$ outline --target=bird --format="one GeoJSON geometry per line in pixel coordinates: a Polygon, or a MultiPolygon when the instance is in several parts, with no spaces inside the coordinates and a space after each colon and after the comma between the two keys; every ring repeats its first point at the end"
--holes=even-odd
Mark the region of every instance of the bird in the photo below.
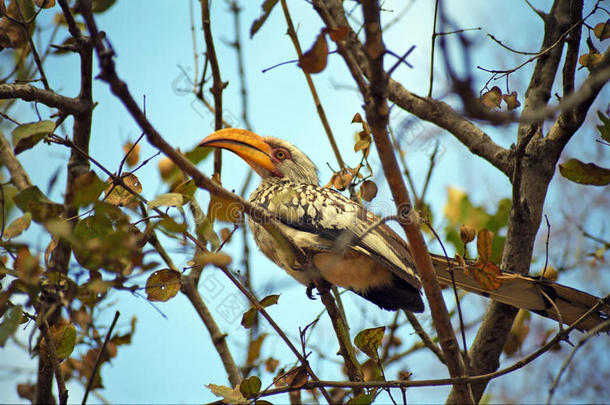
{"type": "MultiPolygon", "coordinates": [[[[309,296],[316,281],[347,289],[385,310],[394,311],[401,309],[412,312],[424,312],[424,303],[421,293],[421,282],[407,242],[388,225],[359,203],[328,187],[320,187],[316,166],[305,153],[287,141],[269,136],[264,137],[246,129],[226,128],[214,132],[203,139],[197,146],[229,150],[245,161],[263,180],[249,197],[249,202],[265,210],[277,220],[277,226],[283,237],[290,238],[291,243],[281,243],[281,238],[267,227],[251,218],[247,219],[255,242],[264,255],[306,287],[309,296]],[[295,246],[306,256],[304,262],[295,260],[295,246]]],[[[599,298],[582,291],[541,278],[505,272],[498,276],[499,288],[488,288],[468,274],[474,263],[431,254],[438,281],[446,285],[452,285],[453,279],[458,287],[515,307],[527,310],[569,325],[576,321],[596,305],[596,309],[576,327],[582,331],[588,331],[609,319],[610,307],[607,297],[601,304],[599,298]]]]}

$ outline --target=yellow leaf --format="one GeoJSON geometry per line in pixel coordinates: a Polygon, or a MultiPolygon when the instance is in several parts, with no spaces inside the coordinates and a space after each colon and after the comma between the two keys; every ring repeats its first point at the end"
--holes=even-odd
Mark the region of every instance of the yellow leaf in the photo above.
{"type": "Polygon", "coordinates": [[[147,280],[145,289],[147,297],[150,301],[167,301],[177,295],[181,285],[181,273],[177,271],[169,269],[162,269],[164,270],[159,270],[151,274],[147,280]]]}
{"type": "Polygon", "coordinates": [[[506,103],[509,110],[512,110],[519,107],[522,104],[518,101],[517,96],[517,92],[514,91],[509,94],[504,94],[503,93],[502,98],[506,103]]]}
{"type": "Polygon", "coordinates": [[[493,232],[489,231],[490,230],[484,228],[480,230],[477,236],[477,250],[479,255],[479,259],[483,262],[487,262],[490,260],[492,252],[492,248],[493,232]]]}
{"type": "Polygon", "coordinates": [[[499,107],[502,99],[502,93],[500,87],[494,86],[491,90],[485,93],[481,97],[481,101],[484,106],[490,109],[494,108],[499,107]]]}
{"type": "Polygon", "coordinates": [[[194,260],[195,263],[200,266],[204,266],[208,264],[211,264],[218,267],[225,267],[229,265],[232,261],[231,256],[221,252],[216,253],[206,252],[200,252],[195,255],[194,260]]]}
{"type": "Polygon", "coordinates": [[[24,231],[29,228],[30,224],[31,224],[32,216],[30,212],[26,212],[23,216],[16,218],[4,231],[3,237],[6,239],[10,239],[18,236],[24,231]]]}
{"type": "Polygon", "coordinates": [[[601,40],[604,40],[610,38],[610,19],[608,19],[605,23],[601,23],[597,24],[594,28],[594,33],[597,38],[601,40]]]}
{"type": "MultiPolygon", "coordinates": [[[[131,192],[119,185],[114,185],[111,177],[109,177],[106,182],[111,184],[105,191],[106,196],[105,201],[112,205],[123,206],[130,208],[135,208],[138,204],[138,200],[131,192]]],[[[132,190],[139,194],[142,190],[142,186],[138,178],[133,174],[122,175],[122,182],[132,190]]]]}
{"type": "Polygon", "coordinates": [[[452,223],[458,223],[461,213],[461,202],[466,196],[465,192],[456,188],[448,187],[448,201],[444,208],[444,214],[447,219],[452,223]]]}
{"type": "Polygon", "coordinates": [[[385,330],[385,327],[377,327],[375,328],[366,329],[358,333],[354,339],[354,344],[362,351],[367,355],[373,359],[377,359],[378,355],[377,350],[379,347],[383,338],[385,330]]]}
{"type": "Polygon", "coordinates": [[[521,347],[530,330],[529,323],[530,317],[529,312],[522,309],[520,309],[514,321],[505,345],[503,349],[504,353],[510,356],[516,353],[521,347]]]}
{"type": "Polygon", "coordinates": [[[599,53],[593,50],[592,49],[589,53],[581,55],[579,58],[579,63],[584,67],[588,68],[589,70],[597,64],[602,61],[602,55],[599,53]]]}
{"type": "Polygon", "coordinates": [[[125,159],[126,163],[129,167],[135,166],[138,163],[139,159],[140,145],[138,144],[134,145],[132,142],[128,142],[124,145],[123,146],[123,150],[125,154],[128,154],[125,159]]]}

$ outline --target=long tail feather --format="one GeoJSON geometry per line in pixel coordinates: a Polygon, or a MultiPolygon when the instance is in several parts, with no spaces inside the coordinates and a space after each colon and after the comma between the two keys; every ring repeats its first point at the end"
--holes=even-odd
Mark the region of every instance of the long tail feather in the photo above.
{"type": "MultiPolygon", "coordinates": [[[[495,279],[501,284],[498,289],[492,290],[484,288],[478,281],[466,274],[465,268],[453,259],[448,260],[442,256],[433,255],[432,257],[438,280],[451,286],[452,282],[451,273],[453,273],[456,285],[461,288],[512,306],[528,310],[570,326],[600,302],[600,298],[564,285],[542,279],[514,274],[503,274],[495,279]]],[[[587,331],[602,323],[610,318],[610,303],[607,298],[584,320],[576,327],[582,331],[587,331]]]]}

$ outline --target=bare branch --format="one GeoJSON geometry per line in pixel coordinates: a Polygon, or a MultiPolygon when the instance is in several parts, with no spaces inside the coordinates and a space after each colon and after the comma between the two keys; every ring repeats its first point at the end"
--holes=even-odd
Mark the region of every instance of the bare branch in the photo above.
{"type": "MultiPolygon", "coordinates": [[[[301,69],[305,76],[306,80],[314,101],[315,106],[328,138],[338,163],[341,169],[345,169],[345,164],[343,160],[329,124],[325,111],[323,108],[316,89],[310,74],[301,69]]],[[[300,61],[303,55],[293,23],[287,5],[286,0],[281,0],[281,4],[288,27],[288,34],[295,48],[300,61]]]]}
{"type": "Polygon", "coordinates": [[[39,102],[52,108],[56,108],[67,114],[77,114],[93,107],[82,104],[78,99],[60,95],[51,90],[41,89],[28,84],[0,84],[0,99],[20,99],[26,101],[30,101],[39,102]]]}
{"type": "MultiPolygon", "coordinates": [[[[331,320],[332,325],[335,331],[340,348],[340,354],[344,359],[347,375],[350,381],[363,381],[364,379],[360,365],[356,358],[355,352],[350,340],[349,330],[347,326],[344,322],[344,317],[339,311],[331,294],[328,285],[323,281],[315,285],[320,294],[322,302],[325,306],[331,320]]],[[[354,393],[358,394],[362,391],[357,389],[354,393]]]]}
{"type": "Polygon", "coordinates": [[[98,350],[98,351],[94,365],[88,378],[88,380],[85,393],[83,397],[82,404],[86,404],[87,398],[90,391],[91,390],[95,375],[97,374],[103,356],[110,339],[112,333],[120,315],[120,311],[116,311],[113,320],[102,345],[98,350]]]}
{"type": "Polygon", "coordinates": [[[212,342],[221,359],[227,373],[230,384],[234,387],[241,383],[241,376],[238,368],[228,347],[226,339],[226,335],[221,332],[212,315],[203,301],[191,276],[189,275],[182,278],[182,292],[186,295],[209,332],[212,342]]]}
{"type": "MultiPolygon", "coordinates": [[[[222,129],[223,125],[222,114],[222,92],[227,85],[221,81],[220,71],[211,30],[210,12],[209,8],[210,0],[201,0],[202,24],[206,46],[206,53],[212,72],[213,84],[210,90],[214,97],[215,130],[222,129]]],[[[221,149],[214,149],[214,174],[220,178],[222,163],[222,153],[221,149]]]]}
{"type": "Polygon", "coordinates": [[[551,152],[555,156],[561,152],[567,143],[582,124],[590,107],[603,87],[610,79],[610,48],[605,51],[601,61],[591,70],[591,73],[578,90],[572,94],[573,98],[568,106],[563,106],[562,111],[550,129],[545,142],[547,152],[551,152]]]}
{"type": "MultiPolygon", "coordinates": [[[[401,175],[387,131],[389,116],[389,110],[386,99],[387,95],[388,77],[383,68],[383,56],[386,50],[381,37],[381,27],[378,2],[374,0],[362,0],[366,40],[364,51],[368,60],[370,85],[367,92],[363,94],[367,119],[372,131],[386,177],[391,189],[399,215],[403,216],[401,210],[409,206],[409,217],[403,218],[413,220],[414,214],[407,190],[401,175]]],[[[408,239],[410,248],[424,288],[449,373],[453,377],[465,376],[465,369],[457,342],[426,245],[420,230],[419,221],[400,221],[408,239]]],[[[474,403],[469,385],[458,384],[453,387],[457,394],[457,403],[474,403]]]]}
{"type": "MultiPolygon", "coordinates": [[[[265,210],[253,205],[220,186],[203,174],[180,153],[169,145],[150,123],[133,98],[124,82],[117,76],[113,58],[113,52],[106,47],[101,40],[97,26],[90,9],[90,0],[81,0],[81,4],[89,6],[83,11],[83,16],[94,43],[102,71],[99,77],[108,83],[112,92],[121,100],[125,107],[147,136],[148,141],[160,150],[176,164],[181,170],[190,175],[197,186],[208,190],[215,195],[240,204],[244,207],[244,211],[256,221],[277,229],[275,221],[265,210]]],[[[319,380],[307,361],[301,354],[258,301],[226,268],[220,268],[223,272],[236,287],[242,292],[285,342],[293,353],[305,367],[312,379],[319,380]]],[[[331,397],[322,387],[321,392],[327,401],[331,402],[331,397]]],[[[192,241],[199,247],[205,249],[194,237],[192,241]]],[[[299,253],[295,246],[295,254],[299,253]]]]}
{"type": "MultiPolygon", "coordinates": [[[[508,176],[512,171],[509,156],[509,151],[499,146],[483,131],[470,121],[460,115],[446,103],[431,98],[421,97],[408,91],[399,83],[390,78],[387,86],[388,98],[398,106],[422,119],[447,130],[475,154],[485,159],[508,176]]],[[[358,86],[361,93],[366,92],[367,82],[362,76],[369,77],[365,54],[362,45],[358,40],[355,33],[350,29],[345,41],[338,41],[338,52],[344,59],[346,64],[358,86]]],[[[314,7],[329,29],[341,26],[349,27],[343,8],[342,2],[335,0],[321,1],[317,0],[313,2],[314,7]]]]}
{"type": "Polygon", "coordinates": [[[22,191],[32,186],[32,183],[27,173],[19,161],[14,154],[12,147],[2,132],[0,130],[0,159],[10,173],[12,182],[14,183],[18,190],[22,191]]]}

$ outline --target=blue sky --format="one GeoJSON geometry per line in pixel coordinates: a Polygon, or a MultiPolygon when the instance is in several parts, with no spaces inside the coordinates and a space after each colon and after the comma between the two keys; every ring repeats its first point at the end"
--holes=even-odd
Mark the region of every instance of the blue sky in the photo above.
{"type": "MultiPolygon", "coordinates": [[[[227,384],[225,374],[207,333],[187,300],[181,295],[166,303],[152,305],[142,297],[115,291],[99,318],[108,325],[117,309],[122,311],[118,326],[126,329],[132,316],[137,316],[136,332],[131,345],[120,347],[118,357],[101,369],[105,387],[101,394],[112,403],[185,403],[215,401],[205,384],[227,384]]],[[[109,11],[97,17],[99,28],[105,31],[115,51],[118,72],[136,99],[146,98],[147,116],[168,142],[186,151],[213,130],[213,116],[188,91],[191,86],[182,71],[192,76],[195,69],[188,2],[119,0],[109,11]]],[[[318,165],[323,184],[332,174],[326,163],[337,168],[303,76],[296,64],[287,64],[263,73],[263,69],[296,58],[279,5],[253,40],[248,35],[250,23],[260,15],[260,2],[243,2],[242,34],[249,101],[249,115],[255,132],[287,139],[302,148],[318,165]]],[[[471,200],[492,210],[499,199],[509,196],[509,183],[494,169],[468,154],[450,135],[418,123],[407,144],[406,154],[414,179],[424,178],[431,145],[427,137],[439,138],[443,153],[430,185],[429,201],[440,218],[449,186],[470,190],[471,200]]],[[[519,49],[536,50],[541,29],[538,19],[524,2],[463,2],[447,2],[448,12],[461,28],[483,28],[470,34],[473,41],[473,64],[495,69],[516,66],[524,57],[508,54],[484,36],[488,31],[519,49]]],[[[331,55],[326,70],[313,78],[344,159],[353,167],[360,159],[352,150],[354,134],[360,129],[350,121],[356,112],[362,113],[361,99],[339,55],[331,55]]],[[[298,342],[298,328],[310,323],[322,310],[321,302],[307,300],[303,288],[258,253],[251,242],[255,292],[258,297],[281,292],[280,302],[268,311],[294,341],[298,342]]],[[[398,54],[417,45],[408,60],[415,68],[399,67],[393,76],[413,92],[425,96],[428,86],[432,2],[415,2],[400,22],[384,33],[387,46],[398,54]]],[[[94,82],[95,111],[91,146],[92,155],[113,171],[123,157],[122,144],[139,136],[140,131],[103,82],[94,82]]],[[[219,271],[206,269],[199,289],[228,339],[238,363],[243,362],[245,335],[238,321],[249,305],[219,271]]],[[[233,20],[225,2],[215,1],[212,6],[212,24],[223,80],[230,82],[223,96],[225,115],[239,121],[241,109],[235,51],[226,44],[233,40],[233,20]]],[[[50,172],[66,161],[68,150],[43,144],[19,156],[35,182],[45,192],[50,172]]],[[[30,369],[32,373],[0,378],[0,402],[21,402],[15,392],[15,382],[35,379],[35,363],[12,342],[2,353],[0,364],[30,369]]],[[[78,92],[78,62],[75,56],[50,57],[45,65],[52,88],[72,96],[78,92]]],[[[390,323],[392,316],[357,297],[344,294],[353,335],[362,329],[390,323]]],[[[306,0],[288,2],[303,49],[309,49],[321,27],[321,22],[306,0]]],[[[247,166],[238,157],[224,153],[223,184],[230,189],[240,189],[247,166]]],[[[435,359],[418,353],[407,364],[417,379],[442,377],[435,359]]],[[[138,172],[147,199],[166,191],[158,179],[157,158],[138,172]]],[[[313,347],[327,348],[327,356],[333,358],[337,345],[328,319],[323,315],[312,340],[313,347]]],[[[292,355],[268,327],[262,326],[269,334],[263,348],[265,354],[282,360],[287,369],[295,362],[292,355]]],[[[409,390],[410,402],[437,402],[445,399],[447,388],[409,390]]],[[[335,363],[315,358],[317,374],[325,379],[340,379],[335,363]]],[[[386,185],[379,181],[381,191],[372,209],[387,215],[392,206],[386,185]]],[[[506,147],[513,142],[514,128],[508,127],[489,131],[495,141],[506,147]]],[[[511,88],[523,95],[532,63],[511,79],[511,88]]],[[[590,134],[579,137],[573,152],[596,156],[590,134]]],[[[550,204],[559,204],[561,213],[570,209],[570,203],[560,199],[565,186],[549,192],[550,204]]],[[[192,253],[191,246],[171,249],[177,265],[184,266],[192,253]]],[[[608,218],[590,219],[592,233],[608,236],[608,218]]],[[[401,1],[384,2],[387,22],[404,8],[401,1]]],[[[225,250],[234,256],[237,269],[240,265],[240,234],[225,250]]],[[[71,401],[81,401],[83,389],[79,384],[69,384],[71,401]]],[[[390,120],[397,127],[409,116],[395,109],[390,120]]],[[[24,122],[34,119],[29,107],[22,108],[18,117],[24,122]]],[[[444,95],[443,76],[438,74],[434,95],[444,95]]],[[[586,288],[601,295],[608,292],[607,283],[586,288]]],[[[196,38],[199,53],[203,52],[203,37],[197,21],[196,38]]],[[[156,151],[144,142],[140,156],[151,157],[156,151]]],[[[377,181],[382,179],[377,157],[371,159],[377,181]]],[[[485,301],[468,296],[467,305],[482,307],[485,301]]],[[[50,197],[61,200],[63,184],[54,189],[50,197]]],[[[476,71],[477,85],[482,87],[488,76],[476,71]]],[[[44,11],[40,26],[60,8],[44,11]]],[[[199,165],[205,173],[211,174],[211,161],[199,165]]],[[[208,194],[200,192],[197,197],[204,207],[208,194]]],[[[577,195],[584,188],[572,185],[571,192],[577,195]]],[[[263,375],[263,386],[271,382],[271,375],[263,375]]],[[[199,18],[198,2],[194,2],[196,22],[199,18]]],[[[27,343],[28,328],[19,338],[27,343]]],[[[422,322],[429,327],[428,315],[421,316],[422,322]]],[[[387,375],[396,375],[398,367],[392,367],[387,375]]],[[[406,330],[403,338],[415,340],[406,330]]],[[[66,181],[63,169],[59,180],[66,181]]]]}

